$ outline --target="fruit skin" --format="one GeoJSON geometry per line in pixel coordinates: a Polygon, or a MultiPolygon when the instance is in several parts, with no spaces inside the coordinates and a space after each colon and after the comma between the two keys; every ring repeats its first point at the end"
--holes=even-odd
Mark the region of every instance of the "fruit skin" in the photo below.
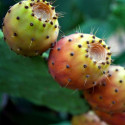
{"type": "Polygon", "coordinates": [[[78,33],[74,34],[64,37],[56,43],[54,47],[51,51],[49,57],[48,63],[49,71],[50,73],[53,77],[62,87],[66,87],[72,89],[77,89],[81,90],[83,89],[87,89],[96,85],[96,81],[103,76],[103,75],[109,66],[111,61],[111,55],[109,47],[106,45],[104,41],[99,38],[98,38],[93,35],[87,34],[78,33]],[[101,54],[101,55],[98,54],[102,53],[101,54]],[[101,61],[100,59],[101,57],[101,61]]]}
{"type": "Polygon", "coordinates": [[[72,124],[73,125],[107,125],[107,124],[99,119],[99,117],[93,112],[91,111],[87,113],[82,115],[75,116],[73,117],[71,122],[72,124]]]}
{"type": "Polygon", "coordinates": [[[107,75],[99,81],[99,85],[95,86],[95,87],[93,90],[92,88],[88,90],[84,91],[84,96],[88,101],[92,107],[98,110],[110,113],[115,112],[121,112],[125,111],[125,68],[124,68],[120,66],[111,66],[109,69],[109,73],[105,74],[107,75]]]}
{"type": "Polygon", "coordinates": [[[19,54],[26,56],[34,56],[42,54],[45,51],[51,47],[51,44],[55,42],[57,38],[59,30],[58,18],[54,8],[48,2],[40,0],[39,1],[37,0],[31,1],[33,0],[29,0],[27,1],[22,1],[16,4],[9,9],[4,19],[3,26],[3,28],[4,38],[7,43],[11,49],[12,50],[19,54]],[[41,12],[41,17],[40,15],[41,12]],[[39,18],[42,17],[44,18],[39,18]]]}
{"type": "Polygon", "coordinates": [[[112,125],[125,125],[125,113],[124,112],[120,113],[117,113],[111,114],[99,111],[94,112],[103,120],[109,124],[112,125]]]}

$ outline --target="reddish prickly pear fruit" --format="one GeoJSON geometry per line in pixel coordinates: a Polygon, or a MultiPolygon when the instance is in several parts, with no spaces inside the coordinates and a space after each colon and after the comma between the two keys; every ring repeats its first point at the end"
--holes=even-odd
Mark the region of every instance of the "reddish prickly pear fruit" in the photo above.
{"type": "Polygon", "coordinates": [[[66,87],[72,89],[77,89],[81,90],[83,89],[87,89],[96,85],[96,81],[102,77],[105,73],[111,62],[111,56],[110,49],[105,43],[102,39],[98,38],[93,35],[87,34],[77,33],[65,37],[60,40],[55,45],[53,49],[51,50],[48,63],[49,69],[49,71],[53,77],[62,87],[66,87]]]}
{"type": "Polygon", "coordinates": [[[96,111],[96,113],[100,118],[106,122],[111,125],[125,125],[125,113],[124,112],[120,113],[112,113],[114,114],[110,113],[112,114],[99,111],[96,111]]]}
{"type": "Polygon", "coordinates": [[[125,89],[125,69],[123,67],[119,66],[111,66],[109,69],[109,70],[105,77],[104,77],[98,82],[99,84],[93,88],[92,88],[88,90],[84,91],[84,95],[85,97],[93,108],[98,109],[101,111],[108,112],[121,112],[125,111],[125,93],[124,95],[125,89]]]}
{"type": "Polygon", "coordinates": [[[72,125],[107,125],[105,122],[101,121],[97,115],[93,112],[92,113],[91,111],[87,113],[82,115],[76,116],[73,117],[71,123],[72,121],[72,125]]]}
{"type": "Polygon", "coordinates": [[[4,19],[3,26],[3,31],[5,40],[11,49],[17,53],[25,56],[34,56],[39,55],[45,51],[50,47],[51,47],[51,44],[55,42],[57,38],[59,30],[58,18],[56,12],[55,13],[55,8],[51,6],[48,2],[41,0],[29,0],[27,1],[22,1],[16,4],[9,9],[4,19]]]}

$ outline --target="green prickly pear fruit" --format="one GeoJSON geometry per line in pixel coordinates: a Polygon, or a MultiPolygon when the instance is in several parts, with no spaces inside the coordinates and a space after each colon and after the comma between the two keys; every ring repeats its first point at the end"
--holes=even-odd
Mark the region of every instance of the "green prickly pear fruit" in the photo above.
{"type": "Polygon", "coordinates": [[[9,9],[4,19],[3,26],[4,39],[12,50],[19,54],[26,56],[34,56],[42,54],[45,51],[50,47],[51,47],[51,44],[55,42],[57,38],[59,30],[58,17],[58,16],[55,11],[55,8],[52,6],[47,2],[44,0],[30,0],[26,1],[22,1],[16,4],[9,9]]]}
{"type": "Polygon", "coordinates": [[[108,73],[99,81],[98,80],[98,85],[93,88],[91,88],[88,90],[84,91],[84,95],[85,97],[93,108],[104,112],[121,112],[125,111],[125,69],[123,67],[119,66],[111,66],[109,69],[108,73]]]}
{"type": "Polygon", "coordinates": [[[65,37],[60,40],[57,43],[51,51],[49,57],[48,65],[49,67],[49,72],[62,87],[66,87],[72,89],[79,89],[79,90],[91,88],[97,84],[96,80],[101,79],[107,70],[111,62],[111,56],[110,49],[105,43],[102,39],[98,38],[93,35],[87,34],[77,33],[65,37]]]}

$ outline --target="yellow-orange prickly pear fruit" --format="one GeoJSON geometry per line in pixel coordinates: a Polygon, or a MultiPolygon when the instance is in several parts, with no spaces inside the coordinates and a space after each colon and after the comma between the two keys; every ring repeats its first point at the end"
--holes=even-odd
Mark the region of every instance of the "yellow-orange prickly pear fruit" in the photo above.
{"type": "Polygon", "coordinates": [[[39,55],[51,47],[51,44],[55,42],[57,38],[59,30],[58,18],[54,7],[49,4],[51,3],[49,3],[44,0],[29,0],[27,1],[22,1],[16,4],[9,9],[4,19],[3,24],[3,28],[4,38],[7,43],[12,50],[19,54],[26,56],[34,56],[39,55]]]}
{"type": "Polygon", "coordinates": [[[80,89],[78,90],[86,89],[90,88],[96,85],[98,80],[102,78],[105,73],[106,73],[109,66],[111,62],[111,58],[110,47],[107,46],[103,40],[93,35],[80,33],[76,33],[78,34],[73,34],[65,37],[60,40],[55,45],[53,49],[51,50],[48,63],[50,73],[61,86],[66,87],[72,89],[80,89]]]}
{"type": "Polygon", "coordinates": [[[99,84],[92,89],[91,88],[83,92],[85,97],[93,108],[98,110],[110,113],[123,112],[125,111],[125,68],[124,68],[120,66],[110,66],[108,73],[99,81],[98,82],[99,84]]]}

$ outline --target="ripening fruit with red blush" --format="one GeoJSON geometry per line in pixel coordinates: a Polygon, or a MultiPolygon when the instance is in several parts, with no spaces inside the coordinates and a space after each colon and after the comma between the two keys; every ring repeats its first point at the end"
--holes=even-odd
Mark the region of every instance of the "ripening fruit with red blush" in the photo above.
{"type": "Polygon", "coordinates": [[[110,125],[125,125],[125,112],[119,113],[107,113],[99,111],[95,111],[95,112],[99,117],[110,125]]]}
{"type": "Polygon", "coordinates": [[[106,112],[121,112],[125,111],[125,68],[124,68],[120,66],[111,66],[109,69],[109,70],[105,77],[104,77],[98,82],[99,84],[93,88],[89,89],[83,92],[85,97],[88,101],[92,107],[98,110],[106,112]]]}
{"type": "Polygon", "coordinates": [[[50,52],[48,64],[50,73],[53,77],[62,87],[66,87],[72,89],[79,89],[79,90],[91,88],[97,84],[97,80],[101,79],[106,72],[111,62],[111,58],[110,47],[107,46],[103,40],[93,35],[80,33],[75,33],[77,34],[74,34],[64,37],[56,43],[54,47],[50,52]]]}
{"type": "Polygon", "coordinates": [[[57,13],[55,12],[55,8],[48,3],[48,2],[41,0],[29,0],[27,1],[22,1],[16,4],[9,9],[4,19],[3,24],[3,28],[4,38],[7,43],[11,49],[12,50],[19,54],[26,56],[36,56],[41,54],[52,46],[50,45],[55,42],[57,38],[59,30],[58,17],[57,13]]]}

